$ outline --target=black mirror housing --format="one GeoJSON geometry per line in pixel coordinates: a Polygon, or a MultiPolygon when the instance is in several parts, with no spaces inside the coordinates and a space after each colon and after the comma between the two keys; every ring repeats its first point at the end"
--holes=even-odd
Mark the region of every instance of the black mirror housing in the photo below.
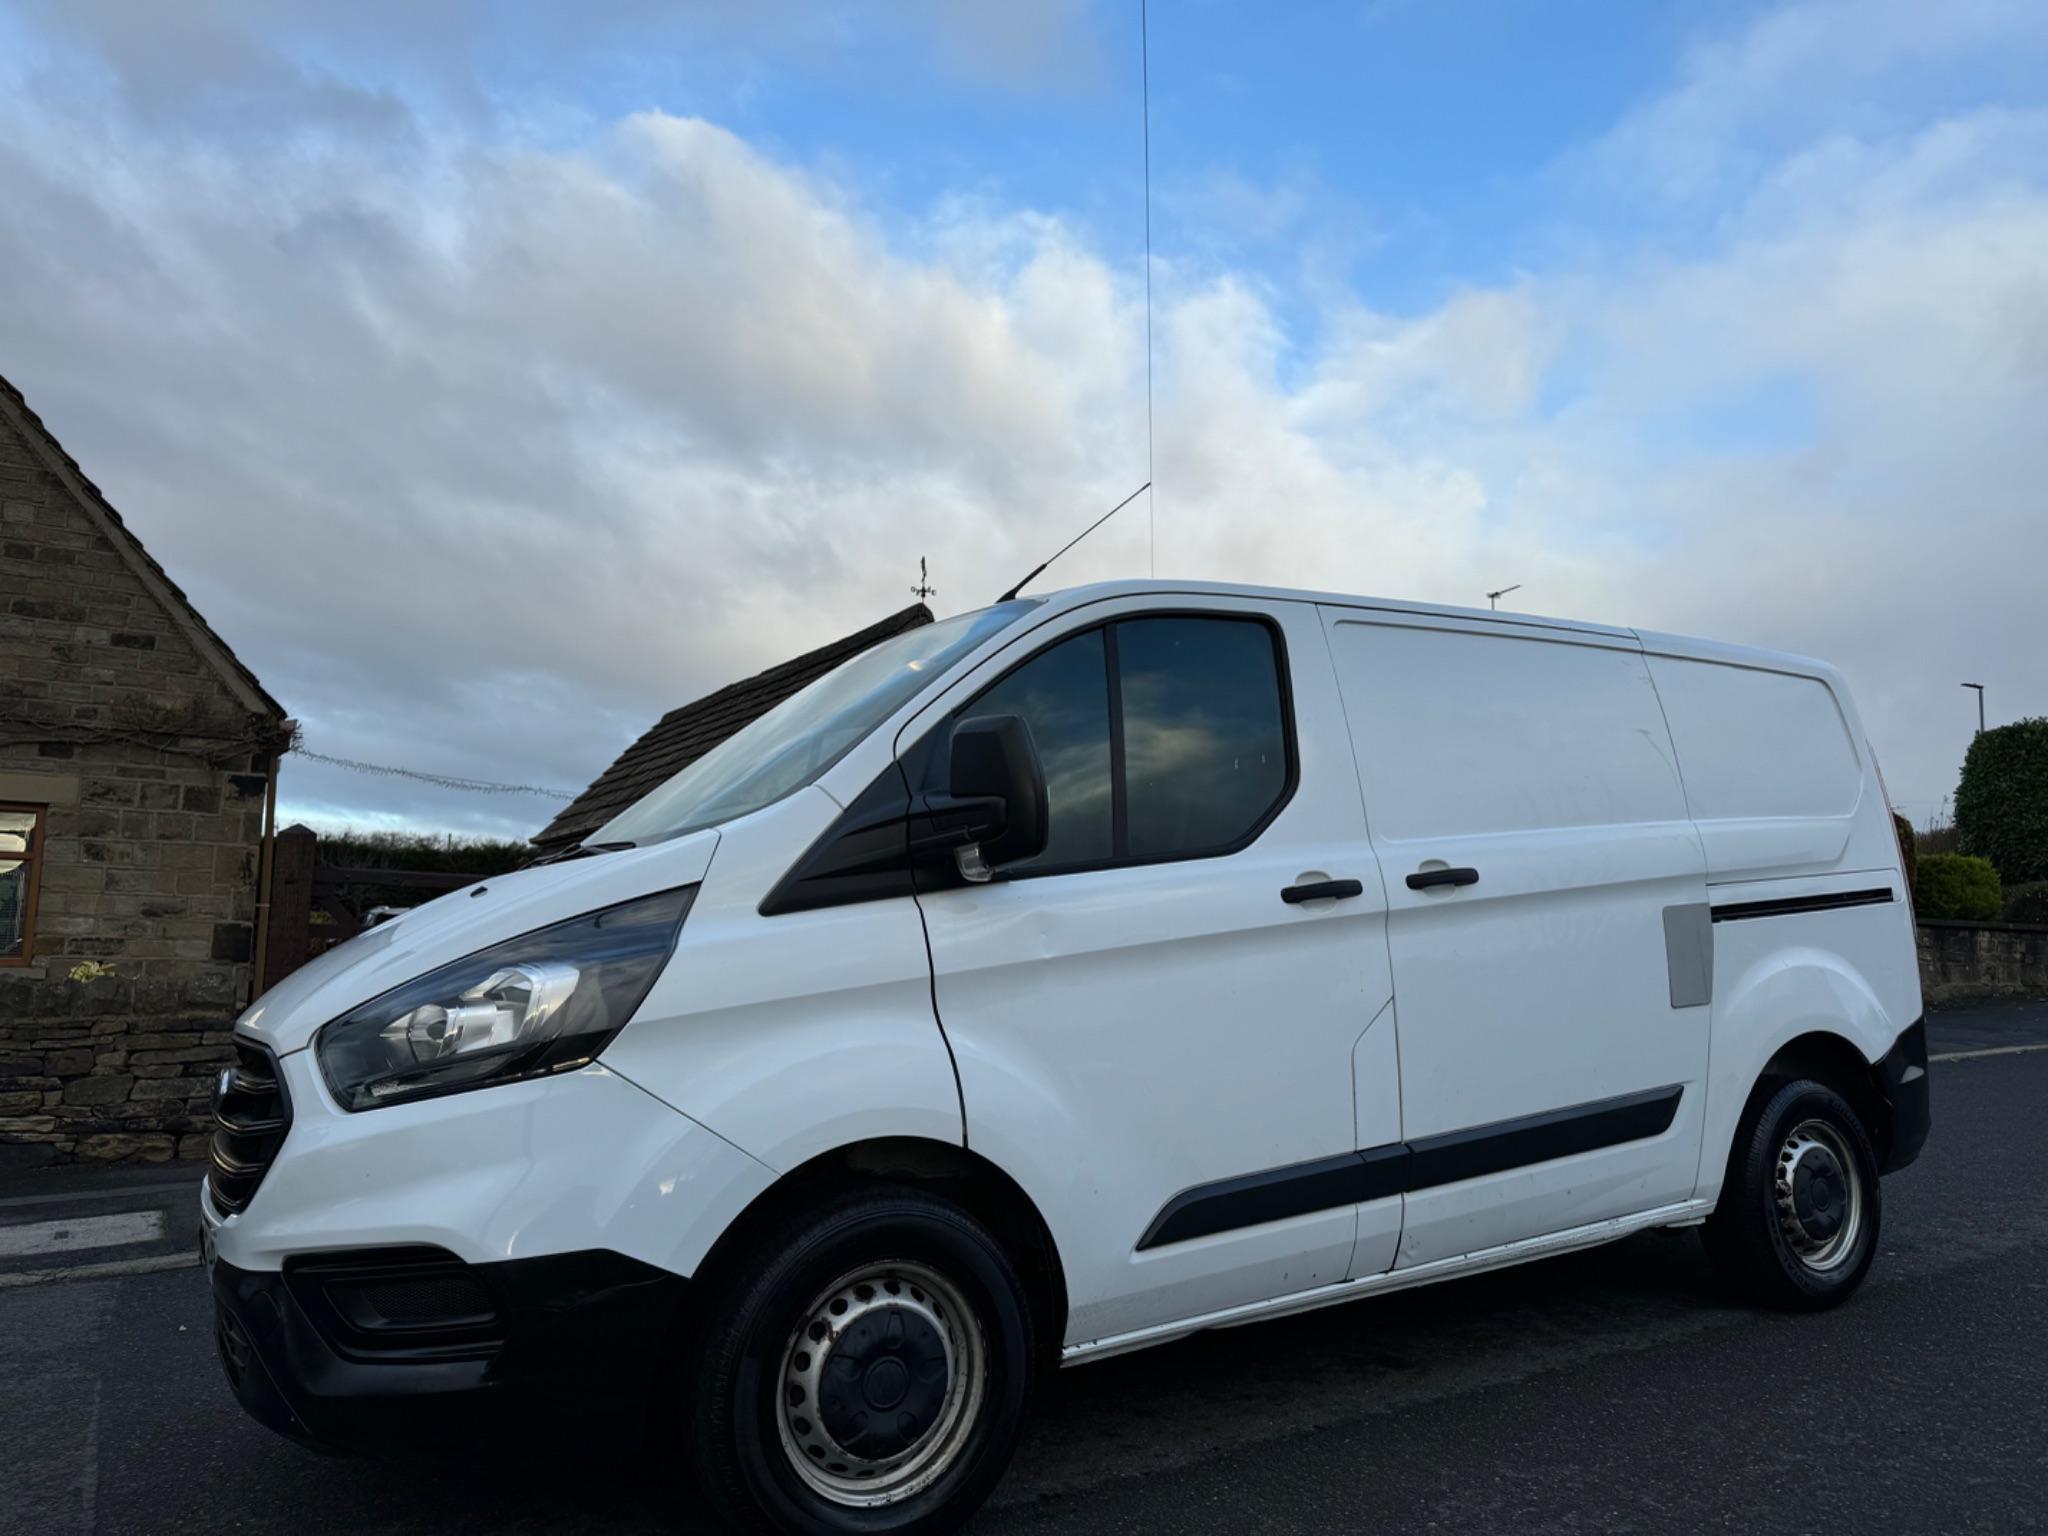
{"type": "Polygon", "coordinates": [[[967,718],[954,725],[949,748],[949,809],[962,817],[962,844],[979,846],[981,860],[992,871],[1038,855],[1046,847],[1049,824],[1048,795],[1042,768],[1028,724],[1018,715],[967,718]]]}

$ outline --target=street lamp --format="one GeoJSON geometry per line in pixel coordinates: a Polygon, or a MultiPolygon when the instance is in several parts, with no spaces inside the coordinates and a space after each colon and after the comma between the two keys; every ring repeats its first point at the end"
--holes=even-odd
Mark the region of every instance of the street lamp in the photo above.
{"type": "Polygon", "coordinates": [[[1979,717],[1978,731],[1981,735],[1985,728],[1984,684],[1964,682],[1960,685],[1967,689],[1972,689],[1976,691],[1979,717]]]}
{"type": "Polygon", "coordinates": [[[1487,593],[1490,609],[1497,609],[1499,598],[1521,588],[1519,584],[1514,584],[1487,593]]]}

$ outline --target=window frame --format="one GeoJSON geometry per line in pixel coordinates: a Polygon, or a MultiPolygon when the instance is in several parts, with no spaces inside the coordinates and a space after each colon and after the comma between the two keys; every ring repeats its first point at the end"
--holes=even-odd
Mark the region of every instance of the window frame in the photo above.
{"type": "Polygon", "coordinates": [[[1139,609],[1113,614],[1062,632],[1003,669],[959,706],[946,712],[924,742],[944,742],[956,724],[971,717],[982,698],[1055,647],[1097,631],[1102,632],[1108,712],[1112,855],[1107,859],[1004,869],[998,878],[1015,881],[1228,857],[1250,848],[1286,809],[1299,789],[1300,765],[1289,653],[1283,627],[1270,612],[1229,608],[1168,607],[1139,609]],[[1214,847],[1136,857],[1128,852],[1128,788],[1125,775],[1123,696],[1117,626],[1128,622],[1168,618],[1256,624],[1264,628],[1272,645],[1286,773],[1279,791],[1259,818],[1235,840],[1214,847]]]}
{"type": "Polygon", "coordinates": [[[27,871],[24,902],[21,911],[21,949],[18,955],[0,954],[0,968],[19,968],[34,964],[37,909],[47,833],[48,805],[25,802],[0,802],[0,812],[25,813],[34,818],[27,851],[20,858],[27,871]]]}

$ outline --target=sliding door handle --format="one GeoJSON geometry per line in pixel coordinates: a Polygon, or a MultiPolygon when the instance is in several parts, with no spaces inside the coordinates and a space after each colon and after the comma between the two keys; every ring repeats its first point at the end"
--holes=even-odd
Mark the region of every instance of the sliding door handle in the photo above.
{"type": "Polygon", "coordinates": [[[1477,870],[1469,867],[1440,867],[1409,874],[1405,880],[1409,888],[1419,890],[1446,886],[1455,887],[1475,884],[1479,878],[1477,870]]]}
{"type": "Polygon", "coordinates": [[[1296,904],[1319,899],[1337,899],[1357,897],[1363,894],[1362,882],[1355,879],[1335,879],[1296,884],[1283,888],[1280,894],[1283,901],[1289,904],[1296,904]]]}

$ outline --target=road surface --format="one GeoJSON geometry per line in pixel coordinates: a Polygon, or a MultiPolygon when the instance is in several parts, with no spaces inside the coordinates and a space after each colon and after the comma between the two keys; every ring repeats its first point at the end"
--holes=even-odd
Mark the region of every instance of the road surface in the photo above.
{"type": "MultiPolygon", "coordinates": [[[[1051,1383],[1032,1435],[975,1533],[1456,1531],[2022,1531],[2048,1529],[2048,1052],[2006,1048],[2048,1041],[2048,1005],[2018,1005],[1937,1016],[1935,1051],[1997,1051],[1934,1064],[1935,1132],[1920,1163],[1885,1182],[1882,1252],[1862,1293],[1841,1311],[1803,1319],[1750,1311],[1719,1297],[1690,1234],[1646,1234],[1614,1246],[1434,1288],[1224,1333],[1062,1373],[1051,1383]]],[[[653,1452],[636,1460],[556,1462],[545,1421],[508,1449],[512,1470],[323,1459],[283,1442],[240,1415],[215,1363],[204,1280],[183,1262],[191,1179],[111,1172],[10,1183],[0,1202],[0,1532],[142,1533],[650,1532],[701,1527],[653,1452]],[[111,1263],[142,1271],[20,1283],[25,1275],[111,1263]]]]}

